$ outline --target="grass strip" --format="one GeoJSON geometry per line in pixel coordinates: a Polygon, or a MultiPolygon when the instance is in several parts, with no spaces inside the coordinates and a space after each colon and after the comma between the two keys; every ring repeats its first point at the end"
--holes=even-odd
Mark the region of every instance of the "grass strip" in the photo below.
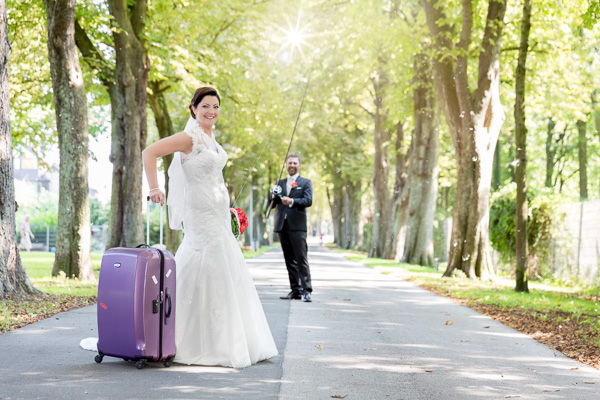
{"type": "MultiPolygon", "coordinates": [[[[96,282],[83,282],[77,279],[67,279],[64,274],[56,277],[51,277],[55,254],[47,252],[20,252],[21,258],[25,269],[35,287],[42,292],[41,294],[15,297],[10,296],[0,300],[0,334],[52,316],[56,314],[96,303],[97,299],[97,280],[99,275],[102,253],[91,253],[92,265],[96,278],[96,282]]],[[[253,258],[280,246],[274,245],[272,246],[261,246],[258,251],[243,251],[244,258],[253,258]]]]}

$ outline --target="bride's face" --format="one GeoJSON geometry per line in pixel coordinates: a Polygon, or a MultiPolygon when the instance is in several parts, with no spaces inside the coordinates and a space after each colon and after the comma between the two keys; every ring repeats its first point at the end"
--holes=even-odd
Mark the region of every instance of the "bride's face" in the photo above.
{"type": "Polygon", "coordinates": [[[220,111],[219,99],[215,96],[204,96],[194,111],[196,115],[196,119],[200,126],[207,128],[211,128],[215,124],[218,119],[220,111]]]}

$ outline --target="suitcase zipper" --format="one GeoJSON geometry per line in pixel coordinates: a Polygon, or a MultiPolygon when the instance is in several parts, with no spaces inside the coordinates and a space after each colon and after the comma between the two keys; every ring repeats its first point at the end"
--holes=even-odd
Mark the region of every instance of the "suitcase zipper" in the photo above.
{"type": "Polygon", "coordinates": [[[163,302],[164,296],[164,256],[163,252],[159,249],[157,249],[159,253],[160,257],[160,293],[159,297],[160,311],[160,315],[159,322],[160,320],[159,335],[159,348],[158,361],[162,360],[163,336],[164,310],[164,300],[163,302]]]}

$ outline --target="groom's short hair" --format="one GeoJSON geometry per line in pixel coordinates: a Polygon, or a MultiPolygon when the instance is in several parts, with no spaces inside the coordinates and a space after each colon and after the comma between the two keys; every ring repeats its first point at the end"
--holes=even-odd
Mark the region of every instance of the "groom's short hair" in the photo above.
{"type": "Polygon", "coordinates": [[[289,154],[286,159],[286,164],[290,157],[291,158],[297,158],[300,165],[301,163],[301,157],[299,155],[295,154],[289,154]]]}

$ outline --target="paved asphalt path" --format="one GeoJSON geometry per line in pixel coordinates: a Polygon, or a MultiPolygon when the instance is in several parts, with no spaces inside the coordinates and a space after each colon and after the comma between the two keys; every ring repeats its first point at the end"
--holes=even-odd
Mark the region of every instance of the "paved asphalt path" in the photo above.
{"type": "Polygon", "coordinates": [[[170,368],[151,364],[143,370],[137,370],[132,363],[108,357],[100,364],[94,363],[94,353],[78,348],[81,338],[96,336],[95,306],[67,312],[0,336],[0,399],[133,399],[156,398],[179,399],[320,399],[344,398],[348,400],[391,399],[600,399],[600,372],[577,362],[483,315],[389,275],[384,275],[346,259],[322,247],[311,246],[309,250],[314,289],[312,303],[279,300],[278,296],[287,293],[287,277],[280,250],[274,250],[248,262],[264,306],[280,355],[272,359],[244,369],[174,365],[170,368]]]}

